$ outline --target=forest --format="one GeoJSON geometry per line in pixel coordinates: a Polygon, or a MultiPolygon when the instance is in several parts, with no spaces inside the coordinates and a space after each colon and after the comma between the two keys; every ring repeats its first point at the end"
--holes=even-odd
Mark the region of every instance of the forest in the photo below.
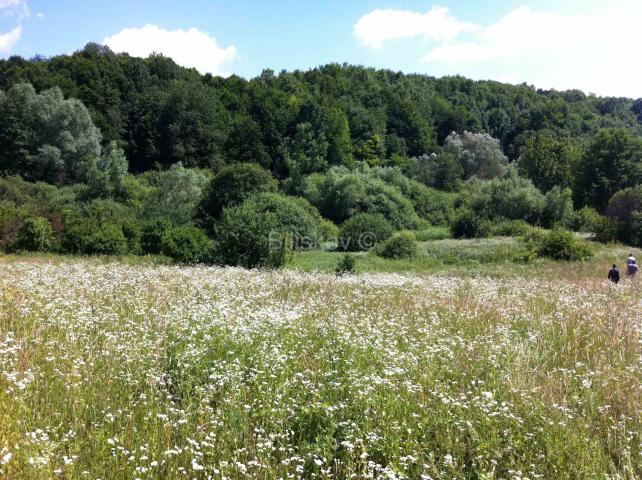
{"type": "MultiPolygon", "coordinates": [[[[156,54],[144,59],[111,52],[107,47],[92,43],[71,55],[26,59],[16,56],[0,61],[0,249],[8,252],[35,251],[81,254],[161,254],[179,262],[271,267],[285,264],[292,251],[321,247],[333,242],[339,250],[354,251],[376,247],[381,255],[394,257],[412,251],[414,239],[437,227],[446,228],[455,239],[501,235],[557,235],[549,241],[573,243],[569,231],[590,233],[593,240],[642,246],[642,99],[600,97],[580,91],[545,91],[526,85],[402,73],[348,65],[330,64],[307,71],[275,72],[267,70],[254,79],[212,77],[178,66],[172,59],[156,54]]],[[[580,251],[560,255],[560,259],[583,257],[580,251]]]]}

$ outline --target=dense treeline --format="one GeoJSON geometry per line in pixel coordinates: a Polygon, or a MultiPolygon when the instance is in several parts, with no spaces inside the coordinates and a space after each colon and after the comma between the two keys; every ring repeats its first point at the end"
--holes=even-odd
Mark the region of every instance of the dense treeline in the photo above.
{"type": "Polygon", "coordinates": [[[0,62],[0,218],[1,245],[7,249],[50,249],[86,253],[163,253],[185,261],[218,261],[247,265],[280,264],[287,255],[287,248],[276,249],[268,232],[296,248],[314,245],[345,232],[419,230],[429,225],[450,225],[455,236],[477,236],[496,233],[510,221],[594,231],[600,239],[642,242],[642,99],[600,98],[577,91],[556,92],[457,77],[437,78],[335,64],[303,72],[264,72],[255,79],[213,77],[177,66],[171,59],[156,54],[146,59],[114,54],[105,47],[91,43],[73,55],[26,60],[16,56],[0,62]]]}

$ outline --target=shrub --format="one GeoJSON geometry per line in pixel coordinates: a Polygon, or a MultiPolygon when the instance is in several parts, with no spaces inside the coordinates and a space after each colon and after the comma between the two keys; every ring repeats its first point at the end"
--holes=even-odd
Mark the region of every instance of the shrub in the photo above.
{"type": "Polygon", "coordinates": [[[162,239],[165,234],[171,227],[171,225],[169,221],[162,219],[158,219],[143,223],[140,234],[140,246],[143,254],[161,254],[162,239]]]}
{"type": "Polygon", "coordinates": [[[263,192],[272,192],[277,190],[277,182],[268,171],[256,164],[244,163],[238,163],[224,167],[211,181],[198,208],[198,216],[206,223],[213,219],[218,219],[224,208],[238,205],[255,194],[263,192]]]}
{"type": "Polygon", "coordinates": [[[575,211],[569,225],[570,228],[575,231],[589,233],[596,233],[596,230],[604,219],[594,208],[588,207],[584,207],[579,210],[575,211]]]}
{"type": "Polygon", "coordinates": [[[202,229],[188,225],[173,228],[166,231],[161,240],[161,253],[172,258],[178,262],[190,264],[203,263],[210,263],[213,259],[214,245],[202,229]]]}
{"type": "Polygon", "coordinates": [[[248,268],[260,267],[275,268],[283,266],[282,246],[282,237],[279,233],[276,239],[273,233],[271,237],[269,232],[279,232],[276,216],[271,212],[258,209],[255,202],[247,201],[238,206],[224,209],[216,228],[217,250],[217,258],[225,264],[242,266],[248,268]]]}
{"type": "Polygon", "coordinates": [[[320,226],[322,219],[316,208],[303,198],[287,196],[276,193],[261,193],[250,198],[246,202],[260,215],[268,212],[273,215],[276,222],[276,228],[272,230],[266,230],[266,234],[280,242],[284,232],[290,233],[294,250],[309,250],[319,246],[321,235],[320,226]]]}
{"type": "Polygon", "coordinates": [[[550,228],[561,225],[568,226],[572,222],[574,210],[573,212],[572,191],[568,188],[561,189],[559,186],[555,186],[544,196],[544,206],[542,210],[542,216],[541,221],[544,227],[550,228]]]}
{"type": "Polygon", "coordinates": [[[531,181],[518,176],[514,168],[509,168],[502,177],[484,181],[484,180],[473,179],[465,184],[465,188],[460,194],[461,202],[479,215],[489,218],[521,219],[533,223],[540,219],[545,203],[545,198],[533,185],[531,181]]]}
{"type": "Polygon", "coordinates": [[[378,245],[375,250],[376,254],[382,257],[391,259],[410,258],[416,255],[417,251],[417,240],[412,232],[404,231],[402,232],[398,232],[388,239],[378,245]]]}
{"type": "Polygon", "coordinates": [[[404,175],[398,168],[386,168],[378,167],[371,170],[372,174],[383,180],[387,183],[398,188],[404,196],[410,200],[418,216],[433,225],[447,225],[451,219],[454,211],[453,205],[456,195],[451,193],[440,191],[429,187],[415,180],[410,179],[404,175]]]}
{"type": "Polygon", "coordinates": [[[343,223],[340,228],[338,242],[338,249],[346,251],[368,250],[373,247],[378,243],[387,240],[393,233],[394,229],[382,214],[360,213],[350,218],[343,223]]]}
{"type": "Polygon", "coordinates": [[[451,226],[451,233],[453,238],[483,238],[488,236],[490,232],[490,224],[482,217],[471,210],[467,209],[461,209],[456,215],[451,226]]]}
{"type": "Polygon", "coordinates": [[[572,232],[561,229],[555,229],[547,234],[538,242],[537,249],[538,255],[558,260],[573,261],[583,260],[590,257],[592,254],[591,250],[586,243],[578,239],[572,232]]]}
{"type": "Polygon", "coordinates": [[[501,236],[520,237],[525,235],[531,231],[533,227],[523,220],[505,220],[495,224],[491,228],[491,234],[497,236],[501,236]]]}
{"type": "Polygon", "coordinates": [[[353,256],[346,253],[341,259],[336,267],[335,272],[337,275],[354,274],[355,272],[355,260],[353,256]]]}
{"type": "Polygon", "coordinates": [[[337,240],[339,233],[339,228],[332,222],[328,220],[323,219],[320,224],[320,230],[321,240],[328,242],[337,240]]]}
{"type": "Polygon", "coordinates": [[[622,224],[616,220],[600,215],[593,226],[594,240],[604,243],[608,243],[618,241],[623,236],[621,232],[622,230],[622,224]]]}
{"type": "Polygon", "coordinates": [[[63,246],[66,251],[74,253],[91,254],[109,254],[118,255],[126,253],[128,249],[128,243],[121,226],[113,223],[108,223],[98,224],[90,219],[83,221],[79,221],[67,226],[63,241],[63,246]]]}
{"type": "Polygon", "coordinates": [[[11,244],[13,243],[25,219],[29,218],[29,212],[25,209],[14,206],[11,202],[5,201],[0,201],[0,249],[10,249],[11,244]]]}
{"type": "Polygon", "coordinates": [[[46,219],[39,217],[27,218],[18,231],[17,236],[10,248],[14,251],[40,251],[45,252],[53,250],[56,241],[54,232],[50,224],[46,219]]]}
{"type": "Polygon", "coordinates": [[[404,196],[399,188],[375,177],[373,173],[368,170],[362,171],[351,171],[343,167],[335,167],[330,169],[326,175],[320,175],[316,174],[306,177],[303,188],[305,197],[317,207],[323,216],[337,223],[343,222],[347,219],[359,213],[377,213],[382,215],[393,225],[397,228],[416,228],[419,218],[410,200],[404,196]]]}

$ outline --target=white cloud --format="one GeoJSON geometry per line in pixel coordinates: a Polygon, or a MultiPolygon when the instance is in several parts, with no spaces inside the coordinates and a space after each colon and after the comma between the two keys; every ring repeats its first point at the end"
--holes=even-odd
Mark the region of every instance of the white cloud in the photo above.
{"type": "Polygon", "coordinates": [[[236,59],[237,55],[236,48],[231,45],[225,48],[220,47],[215,39],[195,28],[184,30],[180,29],[171,31],[159,27],[155,25],[148,24],[140,28],[125,28],[113,35],[104,39],[103,43],[116,52],[126,52],[133,56],[146,57],[153,53],[160,53],[171,58],[179,65],[196,68],[199,72],[225,76],[230,74],[224,70],[224,65],[236,59]]]}
{"type": "Polygon", "coordinates": [[[405,10],[383,9],[377,9],[361,17],[353,27],[353,33],[362,45],[377,49],[382,48],[385,42],[402,38],[424,37],[434,41],[443,42],[451,41],[461,33],[477,31],[479,27],[473,23],[460,21],[450,15],[446,7],[435,6],[424,14],[405,10]]]}
{"type": "MultiPolygon", "coordinates": [[[[433,45],[424,55],[418,54],[430,73],[436,75],[459,74],[478,79],[512,80],[517,83],[526,82],[541,88],[567,89],[576,88],[603,95],[642,97],[642,62],[638,62],[639,26],[642,22],[642,3],[637,1],[613,0],[589,11],[585,10],[574,13],[563,13],[523,7],[515,9],[493,23],[476,28],[452,28],[449,35],[432,34],[433,45]]],[[[369,37],[370,46],[382,45],[384,40],[392,36],[369,37]]],[[[472,25],[450,16],[449,25],[472,25]]],[[[397,23],[398,17],[393,14],[390,18],[393,24],[397,23]]],[[[379,16],[378,22],[384,26],[387,20],[379,16]]],[[[416,32],[416,26],[410,26],[407,32],[416,32]]],[[[408,15],[423,16],[418,13],[407,12],[408,15]]]]}
{"type": "Polygon", "coordinates": [[[0,0],[0,17],[12,16],[16,15],[22,18],[28,17],[30,13],[26,0],[0,0]]]}
{"type": "Polygon", "coordinates": [[[0,34],[0,54],[9,54],[14,44],[20,39],[22,31],[21,26],[19,26],[4,34],[0,34]]]}

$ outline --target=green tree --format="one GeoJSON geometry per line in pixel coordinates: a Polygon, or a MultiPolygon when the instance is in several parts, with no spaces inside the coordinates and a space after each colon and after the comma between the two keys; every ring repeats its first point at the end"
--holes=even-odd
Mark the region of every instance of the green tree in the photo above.
{"type": "Polygon", "coordinates": [[[500,176],[505,172],[508,164],[508,159],[503,153],[498,140],[493,138],[489,135],[464,131],[462,134],[452,133],[447,137],[443,148],[445,152],[454,155],[457,159],[463,172],[463,178],[466,179],[473,177],[484,179],[488,179],[500,176]]]}
{"type": "Polygon", "coordinates": [[[368,250],[391,237],[394,231],[393,227],[386,219],[383,215],[370,213],[359,213],[348,219],[340,226],[338,242],[338,249],[346,251],[351,251],[368,250]]]}
{"type": "Polygon", "coordinates": [[[176,226],[189,223],[193,220],[198,206],[210,182],[210,176],[207,171],[199,169],[186,169],[180,162],[163,171],[148,172],[142,177],[149,188],[142,202],[141,211],[143,218],[150,219],[164,219],[176,226]]]}
{"type": "Polygon", "coordinates": [[[0,96],[0,170],[6,174],[19,174],[32,181],[43,180],[52,183],[68,183],[85,179],[90,163],[100,155],[100,131],[93,125],[89,112],[79,100],[75,99],[66,100],[58,87],[37,94],[31,85],[22,83],[11,87],[5,95],[0,96]]]}
{"type": "Polygon", "coordinates": [[[577,175],[576,192],[579,204],[592,206],[603,212],[611,197],[619,190],[642,183],[642,139],[635,137],[625,130],[619,129],[601,130],[587,148],[580,162],[577,175]]]}
{"type": "Polygon", "coordinates": [[[256,193],[277,191],[277,182],[270,173],[256,164],[247,164],[241,163],[230,165],[222,168],[209,185],[198,208],[198,214],[201,220],[207,223],[220,217],[223,208],[230,206],[238,205],[256,193]]]}
{"type": "Polygon", "coordinates": [[[128,170],[128,163],[122,148],[118,147],[117,143],[112,141],[104,148],[100,157],[91,163],[87,173],[88,178],[87,182],[90,190],[90,195],[95,198],[99,197],[108,198],[124,198],[125,194],[125,180],[128,170]]]}
{"type": "Polygon", "coordinates": [[[536,187],[543,191],[548,191],[555,186],[566,187],[572,187],[573,181],[573,175],[581,155],[581,149],[567,137],[559,138],[550,131],[543,131],[531,136],[527,139],[525,144],[520,150],[520,156],[517,161],[518,168],[521,174],[531,179],[536,187]]]}

